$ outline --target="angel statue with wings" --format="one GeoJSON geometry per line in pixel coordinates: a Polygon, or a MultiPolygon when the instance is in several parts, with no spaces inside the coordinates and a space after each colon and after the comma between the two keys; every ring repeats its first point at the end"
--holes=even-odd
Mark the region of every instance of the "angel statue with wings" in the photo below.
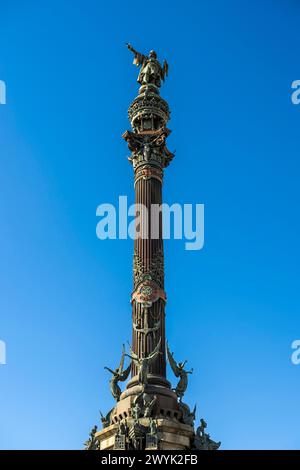
{"type": "Polygon", "coordinates": [[[111,392],[116,401],[119,401],[121,393],[121,390],[118,384],[119,381],[124,381],[128,378],[131,368],[131,364],[126,368],[128,369],[123,370],[125,355],[125,347],[123,344],[123,347],[121,359],[119,367],[114,370],[111,369],[107,367],[103,367],[107,370],[112,374],[112,377],[110,381],[110,386],[111,392]]]}
{"type": "Polygon", "coordinates": [[[188,374],[192,374],[193,370],[193,368],[189,371],[184,370],[184,367],[187,362],[188,361],[180,362],[177,364],[173,356],[173,353],[170,352],[169,347],[167,342],[167,354],[170,365],[176,377],[179,377],[180,379],[174,391],[181,401],[187,388],[188,382],[188,374]]]}
{"type": "Polygon", "coordinates": [[[156,358],[161,352],[159,351],[161,342],[161,337],[155,348],[148,356],[143,355],[143,356],[139,358],[133,351],[129,344],[130,350],[131,355],[125,354],[125,355],[129,357],[134,363],[137,366],[138,370],[138,381],[140,385],[146,385],[148,381],[149,368],[156,358]]]}
{"type": "Polygon", "coordinates": [[[141,67],[137,81],[142,85],[154,84],[157,88],[161,86],[161,80],[165,81],[164,80],[168,73],[168,64],[165,59],[162,67],[160,63],[157,59],[157,55],[155,51],[151,50],[148,56],[143,55],[134,49],[131,44],[127,43],[127,47],[134,55],[134,65],[141,67]]]}

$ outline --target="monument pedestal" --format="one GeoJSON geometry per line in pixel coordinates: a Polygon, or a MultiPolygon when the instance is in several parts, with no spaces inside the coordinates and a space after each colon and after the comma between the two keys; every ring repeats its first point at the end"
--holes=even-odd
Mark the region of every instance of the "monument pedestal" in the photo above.
{"type": "MultiPolygon", "coordinates": [[[[194,431],[193,427],[168,419],[156,419],[155,421],[157,432],[157,442],[155,439],[151,440],[147,437],[147,433],[141,436],[140,440],[143,450],[186,450],[191,448],[191,441],[194,435],[194,431]],[[149,441],[151,445],[146,446],[149,441]],[[153,446],[153,442],[157,444],[153,446]]],[[[113,424],[98,432],[95,436],[99,443],[99,450],[123,450],[120,447],[116,449],[116,438],[119,428],[118,424],[113,424]]],[[[130,438],[130,430],[135,420],[131,419],[126,420],[126,424],[129,431],[124,440],[126,449],[135,450],[132,438],[130,438]]],[[[150,424],[150,418],[143,418],[138,421],[144,428],[148,428],[150,424]]]]}

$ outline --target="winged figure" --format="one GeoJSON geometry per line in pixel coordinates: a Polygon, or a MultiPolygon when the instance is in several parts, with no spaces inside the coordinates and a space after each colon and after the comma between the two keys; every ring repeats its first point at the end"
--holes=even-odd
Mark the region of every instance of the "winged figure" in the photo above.
{"type": "Polygon", "coordinates": [[[110,369],[109,367],[105,367],[105,369],[109,371],[112,375],[112,377],[110,381],[110,386],[111,392],[116,401],[119,401],[121,393],[121,390],[118,384],[119,381],[124,381],[128,378],[131,368],[131,364],[124,370],[123,370],[125,355],[125,346],[123,345],[122,355],[121,358],[119,367],[114,370],[110,369]]]}
{"type": "Polygon", "coordinates": [[[161,337],[155,348],[148,356],[143,355],[143,356],[139,358],[133,351],[129,344],[130,350],[130,355],[128,354],[124,354],[127,356],[132,360],[137,367],[138,369],[138,380],[139,384],[144,385],[148,384],[147,383],[147,379],[149,372],[149,368],[150,366],[159,354],[161,354],[160,349],[161,341],[161,337]]]}
{"type": "Polygon", "coordinates": [[[176,363],[175,359],[174,358],[173,353],[171,353],[167,342],[167,356],[171,367],[175,376],[180,378],[179,382],[174,390],[177,395],[181,401],[187,388],[188,382],[188,374],[192,374],[193,370],[193,368],[189,371],[184,370],[184,367],[187,362],[186,360],[183,362],[176,363]]]}
{"type": "Polygon", "coordinates": [[[182,413],[182,417],[183,423],[188,425],[193,426],[194,425],[194,421],[196,417],[196,404],[194,407],[193,411],[190,410],[189,406],[181,401],[179,403],[179,408],[182,413]]]}
{"type": "Polygon", "coordinates": [[[110,424],[110,420],[111,414],[114,408],[113,408],[104,416],[101,411],[99,411],[100,413],[100,417],[102,424],[103,428],[108,427],[110,424]]]}

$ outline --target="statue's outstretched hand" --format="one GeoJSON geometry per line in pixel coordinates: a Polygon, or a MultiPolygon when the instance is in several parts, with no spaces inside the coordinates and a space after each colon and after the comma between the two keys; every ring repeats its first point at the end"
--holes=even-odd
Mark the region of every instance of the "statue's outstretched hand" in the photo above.
{"type": "Polygon", "coordinates": [[[130,43],[126,43],[127,48],[131,51],[134,52],[135,52],[135,51],[131,44],[130,43]]]}

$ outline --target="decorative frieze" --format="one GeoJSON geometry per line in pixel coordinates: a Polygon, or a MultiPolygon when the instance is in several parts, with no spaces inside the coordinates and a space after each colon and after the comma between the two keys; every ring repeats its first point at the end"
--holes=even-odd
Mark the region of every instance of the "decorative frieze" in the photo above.
{"type": "Polygon", "coordinates": [[[164,258],[162,249],[158,249],[147,264],[138,253],[135,249],[133,260],[133,265],[134,287],[136,287],[143,282],[148,281],[152,281],[158,285],[159,287],[163,287],[164,283],[164,258]]]}

